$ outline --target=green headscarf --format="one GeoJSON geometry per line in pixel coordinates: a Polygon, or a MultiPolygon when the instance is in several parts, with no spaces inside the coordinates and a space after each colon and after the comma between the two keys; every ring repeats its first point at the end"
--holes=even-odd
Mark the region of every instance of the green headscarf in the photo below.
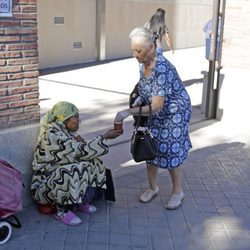
{"type": "Polygon", "coordinates": [[[75,115],[80,112],[79,111],[78,109],[74,104],[64,101],[63,101],[56,103],[52,108],[52,109],[47,112],[41,120],[40,123],[40,131],[38,139],[40,138],[40,137],[44,132],[48,124],[49,124],[52,122],[60,122],[62,123],[71,117],[75,115]]]}

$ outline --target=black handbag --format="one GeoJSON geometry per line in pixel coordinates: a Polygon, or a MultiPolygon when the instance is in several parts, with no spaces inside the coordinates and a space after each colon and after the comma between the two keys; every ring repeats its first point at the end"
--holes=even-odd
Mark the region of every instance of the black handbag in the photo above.
{"type": "Polygon", "coordinates": [[[96,188],[96,191],[94,195],[93,200],[97,201],[103,199],[103,195],[105,200],[116,202],[115,194],[115,190],[112,173],[110,169],[106,168],[106,174],[105,172],[106,180],[106,189],[100,188],[96,188]]]}
{"type": "Polygon", "coordinates": [[[140,105],[139,109],[139,113],[136,126],[135,127],[132,135],[130,151],[132,155],[134,160],[137,162],[152,160],[156,157],[156,153],[157,151],[155,142],[153,137],[150,132],[150,129],[152,121],[152,109],[150,103],[149,105],[149,112],[148,123],[146,127],[140,128],[139,128],[141,116],[142,116],[142,108],[140,105]]]}
{"type": "Polygon", "coordinates": [[[104,194],[105,200],[114,201],[116,201],[115,194],[115,190],[113,180],[112,173],[110,169],[106,168],[106,183],[107,189],[104,190],[104,194]]]}

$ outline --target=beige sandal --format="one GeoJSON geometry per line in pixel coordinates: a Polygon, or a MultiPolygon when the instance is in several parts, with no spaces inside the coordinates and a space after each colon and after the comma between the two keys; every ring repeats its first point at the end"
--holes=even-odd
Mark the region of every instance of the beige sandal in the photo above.
{"type": "Polygon", "coordinates": [[[157,185],[155,189],[156,190],[148,189],[140,196],[140,201],[144,203],[151,201],[158,193],[159,191],[159,189],[157,185]]]}
{"type": "Polygon", "coordinates": [[[185,196],[183,192],[182,190],[180,194],[172,194],[172,195],[169,201],[165,207],[167,209],[172,210],[176,209],[181,206],[183,200],[185,196]]]}

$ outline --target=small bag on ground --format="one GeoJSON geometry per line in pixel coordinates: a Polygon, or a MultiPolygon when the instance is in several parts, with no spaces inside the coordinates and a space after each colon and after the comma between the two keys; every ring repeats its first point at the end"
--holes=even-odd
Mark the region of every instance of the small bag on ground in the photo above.
{"type": "Polygon", "coordinates": [[[23,209],[22,202],[22,197],[23,181],[22,174],[18,170],[13,167],[6,161],[0,159],[0,245],[6,243],[9,239],[11,235],[12,230],[10,225],[11,225],[17,228],[21,228],[21,224],[15,214],[19,212],[23,209]]]}
{"type": "Polygon", "coordinates": [[[115,189],[113,179],[112,173],[110,169],[106,168],[106,189],[98,188],[96,190],[93,200],[100,200],[104,198],[106,200],[115,202],[116,201],[115,194],[115,189]]]}

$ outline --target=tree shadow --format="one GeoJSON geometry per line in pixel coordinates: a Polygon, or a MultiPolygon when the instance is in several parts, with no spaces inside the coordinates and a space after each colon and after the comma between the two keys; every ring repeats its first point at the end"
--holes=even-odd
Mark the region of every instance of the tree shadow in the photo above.
{"type": "Polygon", "coordinates": [[[66,72],[68,71],[80,69],[87,68],[95,66],[104,65],[109,63],[123,60],[131,58],[131,56],[127,57],[121,57],[112,59],[108,59],[100,61],[85,62],[71,65],[61,66],[48,68],[42,69],[39,70],[39,75],[41,76],[50,74],[66,72]]]}
{"type": "Polygon", "coordinates": [[[202,83],[204,79],[205,78],[195,78],[197,79],[192,79],[183,81],[183,83],[186,87],[189,86],[194,85],[192,84],[202,83]]]}

